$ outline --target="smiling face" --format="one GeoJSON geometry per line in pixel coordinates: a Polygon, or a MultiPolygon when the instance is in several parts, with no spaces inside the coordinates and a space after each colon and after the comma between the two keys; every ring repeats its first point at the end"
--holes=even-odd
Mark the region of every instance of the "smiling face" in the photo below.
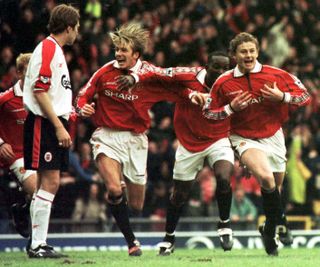
{"type": "Polygon", "coordinates": [[[243,73],[247,73],[251,71],[255,66],[258,55],[258,51],[257,47],[255,43],[250,41],[248,42],[244,42],[238,45],[234,55],[234,59],[235,59],[241,72],[243,73]]]}
{"type": "Polygon", "coordinates": [[[120,69],[129,69],[133,67],[136,63],[139,57],[139,52],[134,52],[131,46],[130,45],[127,45],[123,46],[116,46],[115,49],[115,57],[120,67],[120,69]]]}

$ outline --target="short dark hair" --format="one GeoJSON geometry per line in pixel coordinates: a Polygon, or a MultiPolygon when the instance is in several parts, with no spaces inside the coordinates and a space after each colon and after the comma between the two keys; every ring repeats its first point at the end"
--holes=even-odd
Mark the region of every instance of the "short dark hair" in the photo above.
{"type": "Polygon", "coordinates": [[[257,50],[259,50],[259,43],[256,37],[255,37],[251,34],[246,32],[242,32],[238,34],[230,41],[229,48],[229,52],[231,55],[235,55],[236,51],[238,46],[245,42],[253,42],[256,46],[257,50]]]}
{"type": "Polygon", "coordinates": [[[50,33],[57,34],[61,33],[68,28],[68,26],[72,27],[73,29],[78,23],[80,18],[79,11],[75,8],[70,5],[69,5],[62,4],[57,6],[51,11],[49,22],[47,27],[50,33]]]}
{"type": "Polygon", "coordinates": [[[225,52],[221,50],[219,50],[209,53],[207,63],[207,65],[211,63],[214,56],[215,57],[219,57],[219,56],[228,58],[230,61],[229,55],[225,52]]]}

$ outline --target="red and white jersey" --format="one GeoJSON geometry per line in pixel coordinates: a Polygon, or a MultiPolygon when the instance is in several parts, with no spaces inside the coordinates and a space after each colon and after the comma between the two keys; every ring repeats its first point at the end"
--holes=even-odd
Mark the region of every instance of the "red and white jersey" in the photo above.
{"type": "Polygon", "coordinates": [[[0,143],[4,142],[10,144],[16,157],[12,162],[5,162],[0,160],[0,166],[7,167],[11,165],[15,160],[23,157],[23,128],[27,113],[23,106],[22,97],[22,91],[20,85],[20,80],[14,86],[2,93],[0,93],[0,143]]]}
{"type": "MultiPolygon", "coordinates": [[[[261,65],[258,61],[253,70],[249,73],[245,75],[241,73],[238,67],[223,74],[216,80],[211,91],[211,98],[217,100],[220,106],[230,103],[238,93],[249,91],[252,97],[248,107],[241,111],[233,113],[231,117],[231,133],[239,135],[248,138],[266,138],[272,136],[280,129],[282,124],[288,119],[290,105],[301,106],[306,105],[311,101],[310,96],[306,89],[299,79],[293,75],[281,69],[266,65],[261,65]],[[264,99],[260,90],[266,84],[272,87],[275,81],[278,88],[285,93],[283,103],[275,102],[264,99]]],[[[204,114],[208,117],[215,117],[218,113],[214,106],[204,114]]]]}
{"type": "Polygon", "coordinates": [[[32,55],[27,70],[24,84],[23,99],[24,104],[33,114],[45,117],[39,105],[34,96],[34,94],[41,92],[47,92],[52,104],[54,110],[57,116],[61,116],[68,119],[72,109],[72,93],[69,73],[63,51],[55,39],[49,36],[38,45],[32,55]]]}
{"type": "MultiPolygon", "coordinates": [[[[205,118],[202,114],[202,108],[193,104],[189,101],[181,101],[175,105],[174,122],[174,127],[177,138],[184,148],[191,152],[199,152],[204,150],[217,141],[228,136],[230,127],[230,118],[226,118],[225,120],[212,120],[205,118]]],[[[164,81],[184,89],[184,87],[203,93],[208,93],[210,88],[205,85],[206,70],[201,67],[186,67],[164,68],[157,67],[152,70],[142,73],[138,73],[138,79],[140,82],[147,81],[164,81]]]]}
{"type": "Polygon", "coordinates": [[[105,127],[122,131],[131,131],[137,133],[143,133],[150,127],[151,119],[150,121],[149,110],[154,103],[161,101],[170,101],[175,102],[188,97],[191,90],[181,90],[177,92],[165,85],[160,83],[148,82],[141,84],[137,84],[130,92],[117,90],[117,86],[115,79],[117,76],[141,71],[145,68],[152,68],[151,64],[147,62],[138,60],[135,66],[128,71],[119,69],[117,61],[111,61],[99,69],[91,78],[78,95],[76,102],[77,112],[87,103],[91,103],[96,98],[96,111],[92,118],[96,126],[101,127],[105,127]]]}

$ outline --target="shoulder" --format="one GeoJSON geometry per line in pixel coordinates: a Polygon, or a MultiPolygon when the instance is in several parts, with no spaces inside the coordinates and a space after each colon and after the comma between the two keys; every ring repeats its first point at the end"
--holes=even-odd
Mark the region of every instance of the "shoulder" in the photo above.
{"type": "Polygon", "coordinates": [[[231,70],[229,70],[220,75],[217,79],[215,83],[216,84],[221,85],[230,80],[233,79],[233,69],[231,70]]]}
{"type": "Polygon", "coordinates": [[[14,91],[12,86],[11,88],[1,93],[0,94],[0,105],[2,105],[7,102],[14,98],[15,96],[14,91]]]}
{"type": "Polygon", "coordinates": [[[296,76],[290,73],[285,70],[275,67],[268,65],[263,65],[263,67],[262,71],[267,73],[272,74],[281,78],[282,79],[288,80],[292,80],[294,81],[299,80],[296,76]]]}
{"type": "Polygon", "coordinates": [[[62,50],[56,43],[51,40],[47,38],[48,39],[43,40],[42,43],[41,47],[43,52],[44,53],[52,55],[58,50],[60,49],[62,50]]]}
{"type": "Polygon", "coordinates": [[[262,72],[264,72],[276,74],[288,74],[288,72],[284,70],[277,67],[272,66],[268,65],[263,65],[262,68],[262,72]]]}
{"type": "Polygon", "coordinates": [[[93,75],[93,77],[99,77],[108,72],[114,71],[118,70],[114,67],[114,62],[116,61],[111,61],[107,63],[98,69],[93,75]]]}

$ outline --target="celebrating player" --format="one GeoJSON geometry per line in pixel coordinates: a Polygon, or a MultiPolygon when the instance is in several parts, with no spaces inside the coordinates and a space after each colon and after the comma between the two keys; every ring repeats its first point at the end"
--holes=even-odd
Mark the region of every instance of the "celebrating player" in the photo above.
{"type": "Polygon", "coordinates": [[[151,64],[139,59],[147,43],[149,32],[143,29],[139,24],[130,23],[121,27],[117,31],[110,33],[115,49],[115,60],[108,63],[98,70],[80,92],[77,102],[77,110],[79,114],[85,117],[93,116],[94,123],[98,126],[91,139],[94,157],[101,175],[105,182],[108,193],[108,203],[117,224],[124,236],[128,245],[129,256],[138,256],[142,254],[139,243],[134,234],[130,225],[128,211],[128,204],[134,214],[140,213],[143,207],[145,194],[147,153],[148,141],[145,133],[151,123],[148,111],[154,103],[165,100],[175,101],[192,96],[191,91],[186,89],[176,93],[171,92],[159,83],[147,83],[137,86],[133,92],[122,92],[117,89],[117,77],[125,74],[148,70],[154,68],[151,64]],[[127,203],[122,191],[121,180],[124,175],[128,197],[127,203]],[[91,102],[96,99],[96,106],[91,102]],[[146,90],[149,86],[153,90],[146,90]]]}
{"type": "MultiPolygon", "coordinates": [[[[210,121],[202,116],[202,110],[200,106],[190,105],[190,101],[178,102],[175,107],[174,124],[175,131],[180,144],[177,150],[173,176],[174,186],[167,210],[166,223],[166,234],[163,241],[158,245],[160,246],[159,255],[169,255],[173,252],[174,248],[175,237],[174,233],[184,204],[188,199],[192,185],[199,171],[203,168],[206,159],[214,171],[217,182],[216,194],[219,209],[220,221],[218,224],[218,232],[220,239],[220,243],[224,250],[231,250],[233,245],[232,234],[229,217],[231,205],[232,195],[230,184],[230,177],[233,170],[234,156],[228,136],[229,134],[229,119],[218,121],[210,121]]],[[[194,90],[200,93],[207,94],[217,77],[225,71],[229,69],[230,60],[223,52],[216,52],[209,55],[208,63],[206,68],[199,67],[195,68],[181,67],[163,69],[158,67],[151,71],[138,74],[139,84],[152,80],[160,82],[166,81],[172,85],[177,83],[181,88],[186,87],[194,90]]],[[[134,84],[134,77],[128,75],[118,78],[118,83],[119,89],[126,89],[134,84]]],[[[244,99],[248,100],[250,96],[238,96],[244,99]]]]}
{"type": "Polygon", "coordinates": [[[16,58],[16,63],[17,74],[19,79],[15,85],[0,95],[0,167],[5,168],[9,168],[11,172],[15,175],[27,196],[27,203],[23,204],[15,203],[12,207],[12,213],[15,227],[18,233],[27,238],[30,235],[29,224],[30,219],[29,206],[32,196],[36,189],[37,177],[35,170],[27,170],[24,168],[23,149],[23,128],[27,113],[23,106],[22,93],[26,70],[31,56],[31,53],[21,54],[16,58]]]}
{"type": "Polygon", "coordinates": [[[210,119],[223,118],[233,113],[231,117],[231,133],[230,140],[240,157],[241,161],[260,181],[264,209],[266,220],[264,227],[260,229],[267,254],[272,255],[277,255],[277,236],[280,235],[282,242],[287,243],[293,242],[289,231],[284,214],[279,191],[283,181],[286,165],[286,150],[283,132],[281,127],[282,123],[288,119],[289,108],[306,105],[310,102],[310,97],[304,86],[299,79],[283,70],[266,65],[262,65],[258,62],[259,44],[256,38],[248,33],[239,33],[230,43],[230,51],[238,65],[217,79],[211,91],[211,97],[218,102],[220,106],[228,104],[223,108],[224,112],[214,109],[212,110],[205,108],[205,116],[210,119]],[[252,100],[246,101],[240,99],[233,101],[236,95],[242,92],[250,92],[252,100]],[[235,104],[246,108],[241,112],[235,104]]]}

